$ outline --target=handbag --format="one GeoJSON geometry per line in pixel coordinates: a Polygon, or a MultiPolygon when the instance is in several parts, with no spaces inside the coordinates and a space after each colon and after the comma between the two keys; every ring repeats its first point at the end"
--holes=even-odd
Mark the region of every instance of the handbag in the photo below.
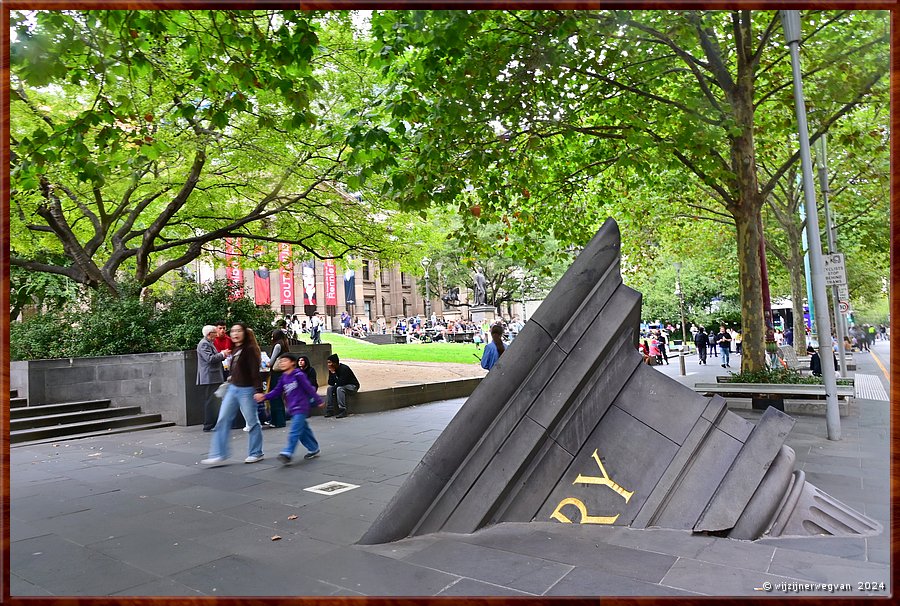
{"type": "Polygon", "coordinates": [[[223,399],[227,391],[228,382],[224,382],[218,387],[214,393],[215,396],[220,399],[223,399]]]}

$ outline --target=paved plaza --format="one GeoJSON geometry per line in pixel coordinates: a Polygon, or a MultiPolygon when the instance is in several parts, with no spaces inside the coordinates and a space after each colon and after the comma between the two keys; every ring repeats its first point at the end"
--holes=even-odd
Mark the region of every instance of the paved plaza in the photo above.
{"type": "MultiPolygon", "coordinates": [[[[832,442],[825,438],[825,416],[800,415],[786,443],[797,452],[797,466],[812,484],[884,525],[883,535],[866,538],[780,538],[746,542],[676,531],[537,522],[495,525],[468,536],[440,533],[383,545],[354,546],[465,400],[458,399],[341,419],[314,417],[310,422],[323,450],[319,458],[283,467],[275,458],[286,439],[286,428],[264,431],[265,461],[243,465],[248,436],[239,430],[232,432],[232,460],[224,467],[204,468],[198,462],[208,454],[209,438],[198,425],[11,448],[11,596],[341,596],[513,595],[517,596],[724,595],[775,595],[890,596],[890,475],[888,382],[881,366],[888,366],[889,344],[878,340],[871,353],[855,353],[860,394],[850,415],[841,419],[843,440],[832,442]],[[305,489],[336,481],[358,487],[346,491],[320,494],[305,489]]],[[[677,357],[658,370],[687,384],[712,381],[722,370],[713,357],[708,366],[698,366],[695,357],[688,357],[688,377],[679,377],[677,357]]],[[[737,411],[743,417],[755,422],[762,412],[737,411]]]]}

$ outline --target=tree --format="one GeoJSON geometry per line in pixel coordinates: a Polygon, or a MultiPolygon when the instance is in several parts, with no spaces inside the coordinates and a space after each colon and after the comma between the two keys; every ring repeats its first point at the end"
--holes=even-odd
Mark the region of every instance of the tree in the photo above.
{"type": "MultiPolygon", "coordinates": [[[[126,276],[144,288],[206,252],[221,253],[224,238],[242,238],[245,255],[260,244],[286,242],[320,259],[353,253],[395,259],[404,244],[403,233],[390,237],[391,220],[377,197],[365,203],[342,185],[345,157],[352,148],[341,116],[351,107],[362,112],[361,96],[335,87],[364,69],[343,16],[301,11],[116,11],[47,11],[10,14],[15,38],[11,46],[11,265],[63,276],[90,287],[122,295],[120,284],[126,276]],[[51,251],[66,261],[40,260],[35,251],[51,251]]],[[[263,260],[274,261],[274,250],[263,260]]]]}
{"type": "MultiPolygon", "coordinates": [[[[386,191],[413,208],[435,201],[459,206],[461,192],[475,183],[491,204],[481,214],[528,212],[536,221],[526,228],[552,233],[564,242],[583,243],[596,228],[607,207],[628,214],[613,198],[588,200],[577,194],[586,181],[599,180],[594,189],[618,192],[608,174],[612,167],[623,167],[651,182],[671,170],[711,191],[707,212],[731,218],[735,224],[745,351],[743,369],[753,371],[765,365],[759,255],[761,210],[768,195],[800,156],[796,150],[782,156],[770,142],[784,139],[794,127],[790,69],[777,12],[712,11],[384,12],[372,19],[377,60],[394,79],[389,102],[392,129],[404,123],[412,159],[395,167],[386,191]],[[761,182],[758,165],[763,158],[773,172],[761,182]]],[[[812,141],[886,82],[888,26],[885,12],[808,12],[804,42],[812,141]],[[852,61],[854,70],[840,68],[852,61]]]]}

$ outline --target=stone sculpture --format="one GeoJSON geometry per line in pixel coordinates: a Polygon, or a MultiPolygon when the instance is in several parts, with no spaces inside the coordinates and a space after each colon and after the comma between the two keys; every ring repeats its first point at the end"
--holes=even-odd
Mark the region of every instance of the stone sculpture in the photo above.
{"type": "Polygon", "coordinates": [[[637,349],[641,294],[623,285],[620,274],[620,239],[617,224],[608,219],[437,440],[360,542],[366,544],[391,542],[408,536],[444,531],[468,534],[492,523],[539,521],[684,529],[744,539],[791,534],[865,535],[879,533],[881,526],[806,483],[802,472],[793,470],[793,451],[783,444],[795,421],[772,407],[754,424],[727,410],[722,397],[704,397],[643,363],[637,349]]]}

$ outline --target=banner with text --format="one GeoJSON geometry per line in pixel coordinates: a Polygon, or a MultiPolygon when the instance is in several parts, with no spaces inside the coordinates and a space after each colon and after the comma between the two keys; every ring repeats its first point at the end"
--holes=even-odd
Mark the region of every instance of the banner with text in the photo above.
{"type": "Polygon", "coordinates": [[[337,306],[336,281],[336,269],[333,261],[324,261],[324,278],[325,304],[328,306],[337,306]]]}
{"type": "Polygon", "coordinates": [[[291,260],[291,245],[279,242],[279,254],[280,276],[279,285],[281,305],[287,305],[291,306],[295,305],[294,300],[294,285],[293,270],[291,260]]]}

